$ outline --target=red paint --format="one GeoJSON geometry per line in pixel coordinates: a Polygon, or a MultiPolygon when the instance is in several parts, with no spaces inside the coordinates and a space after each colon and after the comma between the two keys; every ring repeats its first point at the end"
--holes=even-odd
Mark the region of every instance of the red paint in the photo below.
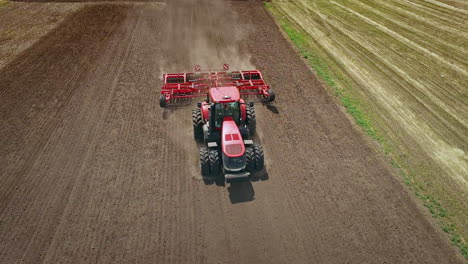
{"type": "Polygon", "coordinates": [[[231,87],[236,87],[240,95],[240,96],[249,95],[263,95],[266,99],[269,95],[269,91],[270,87],[264,82],[262,73],[257,70],[251,71],[235,71],[229,73],[225,71],[213,72],[182,73],[170,74],[163,74],[164,83],[161,90],[161,94],[165,96],[167,102],[179,98],[187,98],[204,97],[210,92],[212,88],[231,87]]]}
{"type": "Polygon", "coordinates": [[[226,103],[239,101],[240,97],[240,95],[239,91],[236,87],[232,86],[229,86],[225,87],[221,87],[211,88],[210,91],[210,98],[212,102],[217,103],[226,103]]]}
{"type": "Polygon", "coordinates": [[[231,157],[239,157],[243,155],[245,151],[245,147],[239,130],[234,120],[230,117],[225,117],[223,122],[222,129],[222,146],[223,152],[226,156],[231,157]]]}
{"type": "Polygon", "coordinates": [[[202,108],[201,106],[202,116],[203,120],[208,120],[209,116],[209,113],[210,103],[206,102],[205,100],[203,103],[202,101],[202,108]]]}
{"type": "Polygon", "coordinates": [[[247,117],[247,115],[245,101],[242,99],[239,100],[240,104],[241,118],[241,119],[245,121],[247,117]]]}

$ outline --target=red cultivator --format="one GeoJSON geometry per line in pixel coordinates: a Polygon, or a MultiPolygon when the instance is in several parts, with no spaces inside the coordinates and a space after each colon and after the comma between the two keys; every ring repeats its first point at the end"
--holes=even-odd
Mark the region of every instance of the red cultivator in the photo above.
{"type": "MultiPolygon", "coordinates": [[[[249,71],[238,71],[228,72],[229,67],[226,63],[224,66],[224,71],[201,72],[189,73],[165,74],[163,75],[164,81],[161,92],[160,102],[160,106],[165,108],[168,104],[172,104],[175,100],[207,96],[210,88],[234,86],[238,88],[241,96],[260,96],[264,101],[271,102],[275,100],[275,95],[273,91],[264,81],[261,72],[257,70],[249,71]]],[[[197,65],[194,69],[198,70],[201,68],[197,65]]]]}

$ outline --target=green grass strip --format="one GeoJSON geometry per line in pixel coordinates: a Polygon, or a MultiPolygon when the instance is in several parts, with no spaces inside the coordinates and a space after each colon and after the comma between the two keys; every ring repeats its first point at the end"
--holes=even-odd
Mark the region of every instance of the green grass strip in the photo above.
{"type": "Polygon", "coordinates": [[[9,2],[8,0],[0,0],[0,7],[6,6],[9,2]]]}

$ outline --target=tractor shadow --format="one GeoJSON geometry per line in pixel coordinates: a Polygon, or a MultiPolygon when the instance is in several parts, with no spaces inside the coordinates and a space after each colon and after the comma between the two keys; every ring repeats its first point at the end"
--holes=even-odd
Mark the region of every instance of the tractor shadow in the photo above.
{"type": "Polygon", "coordinates": [[[229,193],[229,197],[231,204],[243,203],[253,201],[255,198],[255,192],[252,184],[250,180],[246,179],[242,180],[234,180],[230,182],[228,187],[227,189],[229,193]]]}
{"type": "Polygon", "coordinates": [[[255,191],[252,182],[267,181],[269,177],[267,170],[263,169],[262,171],[255,173],[254,177],[252,177],[241,179],[234,179],[227,182],[224,179],[221,175],[217,177],[203,177],[203,182],[207,185],[214,185],[222,187],[228,185],[227,189],[229,194],[229,197],[231,204],[243,203],[248,202],[255,200],[255,191]]]}
{"type": "MultiPolygon", "coordinates": [[[[226,182],[222,176],[222,175],[216,177],[202,176],[202,179],[205,185],[214,185],[214,184],[221,187],[225,187],[226,186],[226,182]]],[[[253,182],[265,181],[269,180],[269,175],[265,167],[263,170],[255,173],[254,177],[250,177],[246,179],[243,179],[242,181],[246,181],[253,182]]],[[[237,182],[234,180],[229,181],[231,182],[227,182],[228,184],[232,182],[237,182]]],[[[238,182],[242,180],[237,180],[238,182]]]]}
{"type": "Polygon", "coordinates": [[[254,177],[251,177],[243,179],[234,179],[227,182],[223,179],[225,178],[221,175],[217,177],[203,177],[203,181],[205,185],[214,185],[222,187],[228,185],[227,189],[229,194],[229,197],[231,204],[243,203],[253,201],[255,198],[255,193],[252,182],[267,181],[269,177],[267,170],[263,169],[262,171],[255,173],[254,177]]]}

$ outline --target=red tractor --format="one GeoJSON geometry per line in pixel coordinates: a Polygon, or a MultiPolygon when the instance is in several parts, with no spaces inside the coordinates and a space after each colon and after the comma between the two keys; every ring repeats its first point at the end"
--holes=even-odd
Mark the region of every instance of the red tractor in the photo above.
{"type": "Polygon", "coordinates": [[[251,137],[255,134],[256,126],[256,120],[253,101],[247,105],[241,97],[243,95],[254,95],[261,96],[266,102],[272,102],[275,98],[275,94],[263,80],[262,74],[258,71],[222,72],[215,72],[171,74],[164,74],[165,82],[161,92],[160,105],[165,108],[170,101],[180,98],[189,98],[206,96],[206,100],[197,104],[198,108],[192,112],[193,129],[194,137],[198,142],[203,142],[205,146],[200,148],[200,162],[201,172],[203,176],[217,177],[223,175],[226,180],[241,178],[253,177],[255,173],[262,170],[264,166],[264,157],[262,145],[252,142],[251,137]]]}

